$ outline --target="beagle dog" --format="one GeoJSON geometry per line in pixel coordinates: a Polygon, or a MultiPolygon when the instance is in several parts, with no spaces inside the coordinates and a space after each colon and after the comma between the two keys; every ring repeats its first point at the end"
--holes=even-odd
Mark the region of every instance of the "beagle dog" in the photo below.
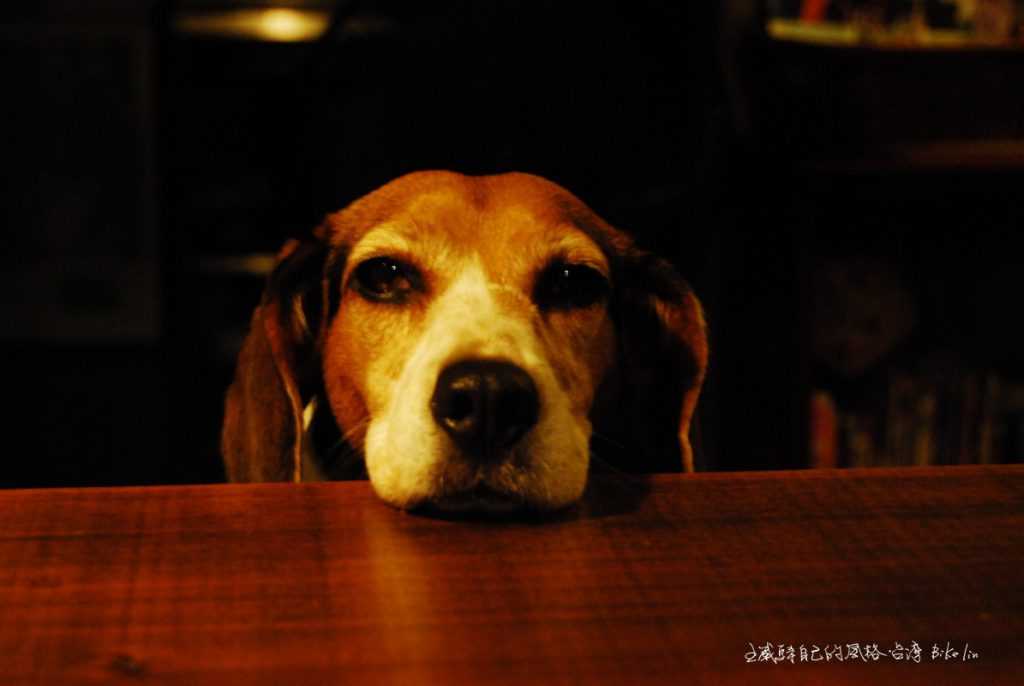
{"type": "Polygon", "coordinates": [[[667,262],[645,253],[566,190],[545,179],[520,173],[472,177],[441,170],[403,175],[325,219],[307,239],[289,241],[280,252],[239,357],[234,381],[227,394],[221,449],[230,481],[300,481],[368,476],[379,498],[401,509],[554,510],[578,501],[585,489],[591,457],[630,471],[665,468],[693,470],[689,429],[708,361],[705,325],[700,302],[667,262]]]}

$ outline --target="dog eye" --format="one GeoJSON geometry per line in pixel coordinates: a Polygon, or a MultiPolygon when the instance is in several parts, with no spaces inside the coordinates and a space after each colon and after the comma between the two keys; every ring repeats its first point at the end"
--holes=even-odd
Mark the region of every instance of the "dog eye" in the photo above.
{"type": "Polygon", "coordinates": [[[609,289],[609,284],[606,278],[595,269],[584,265],[566,263],[558,261],[548,266],[539,276],[534,289],[534,301],[543,309],[572,309],[588,307],[605,298],[609,289]]]}
{"type": "Polygon", "coordinates": [[[380,257],[370,259],[360,264],[354,271],[352,284],[354,289],[366,299],[377,302],[400,303],[414,290],[422,290],[422,281],[416,269],[409,265],[388,257],[380,257]]]}

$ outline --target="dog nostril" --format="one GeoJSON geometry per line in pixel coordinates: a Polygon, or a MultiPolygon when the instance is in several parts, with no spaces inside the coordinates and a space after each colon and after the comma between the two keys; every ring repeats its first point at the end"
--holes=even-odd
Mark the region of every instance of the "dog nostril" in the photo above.
{"type": "Polygon", "coordinates": [[[450,406],[446,418],[451,421],[457,423],[471,417],[474,411],[475,404],[472,395],[468,392],[462,391],[453,394],[450,402],[450,406]]]}
{"type": "Polygon", "coordinates": [[[495,415],[503,418],[502,434],[498,439],[505,444],[511,444],[517,441],[537,420],[537,406],[535,394],[521,389],[513,389],[501,395],[498,399],[495,415]]]}
{"type": "Polygon", "coordinates": [[[482,460],[496,459],[522,438],[538,420],[539,402],[536,387],[528,373],[513,364],[495,360],[464,360],[446,367],[439,376],[431,402],[431,410],[436,422],[448,434],[463,453],[472,458],[482,460]]]}

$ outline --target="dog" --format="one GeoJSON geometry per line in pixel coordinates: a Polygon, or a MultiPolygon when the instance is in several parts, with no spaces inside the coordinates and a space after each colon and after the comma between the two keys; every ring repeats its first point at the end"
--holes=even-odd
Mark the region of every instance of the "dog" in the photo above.
{"type": "Polygon", "coordinates": [[[226,397],[221,449],[229,481],[304,481],[367,476],[379,498],[401,509],[552,511],[571,505],[584,494],[592,457],[629,471],[663,468],[692,471],[691,422],[707,369],[708,347],[702,303],[668,262],[637,248],[630,237],[609,225],[567,190],[543,178],[518,172],[480,177],[431,170],[404,175],[329,216],[307,238],[289,240],[281,250],[238,357],[235,375],[226,397]]]}

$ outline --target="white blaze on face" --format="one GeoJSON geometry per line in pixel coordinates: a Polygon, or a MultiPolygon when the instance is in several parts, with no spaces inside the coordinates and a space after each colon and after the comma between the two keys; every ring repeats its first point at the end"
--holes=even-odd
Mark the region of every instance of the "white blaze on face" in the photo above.
{"type": "Polygon", "coordinates": [[[371,367],[368,381],[372,387],[388,387],[384,408],[370,422],[365,445],[366,466],[373,486],[381,498],[399,507],[412,507],[432,497],[457,494],[481,486],[516,497],[533,506],[544,509],[558,508],[577,500],[583,493],[588,469],[590,426],[585,417],[573,416],[569,396],[559,384],[536,332],[538,311],[523,293],[491,282],[477,257],[466,261],[457,278],[430,304],[424,327],[397,379],[371,367]],[[531,376],[538,390],[540,409],[538,422],[501,463],[483,466],[464,458],[434,419],[429,406],[439,374],[446,366],[464,359],[502,360],[517,365],[531,376]]]}

